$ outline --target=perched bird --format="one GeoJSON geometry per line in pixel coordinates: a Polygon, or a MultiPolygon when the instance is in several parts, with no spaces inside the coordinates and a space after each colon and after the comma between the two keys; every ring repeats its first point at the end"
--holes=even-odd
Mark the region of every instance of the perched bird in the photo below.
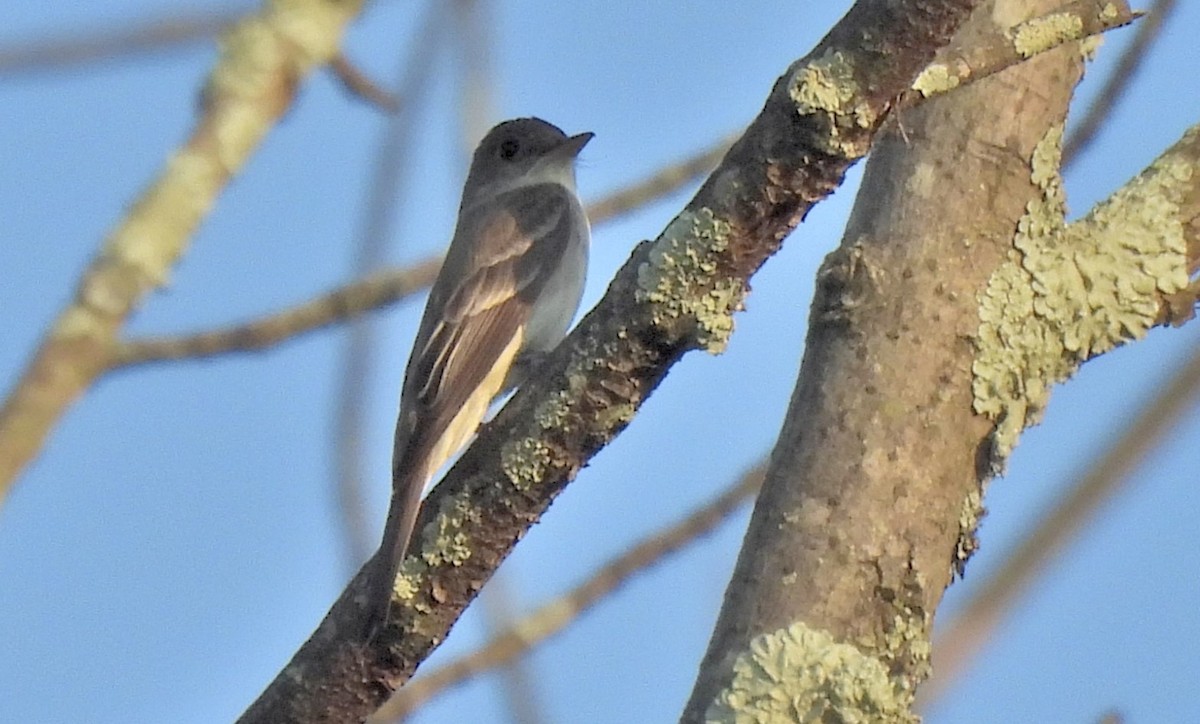
{"type": "Polygon", "coordinates": [[[474,154],[463,191],[456,228],[441,270],[432,287],[408,363],[403,384],[393,452],[393,493],[380,549],[374,559],[368,591],[372,628],[385,620],[397,573],[412,536],[423,490],[435,472],[471,438],[494,399],[519,384],[535,361],[561,341],[578,307],[584,285],[590,237],[589,225],[575,187],[575,159],[594,134],[584,133],[568,137],[557,127],[536,117],[504,121],[487,133],[474,154]]]}

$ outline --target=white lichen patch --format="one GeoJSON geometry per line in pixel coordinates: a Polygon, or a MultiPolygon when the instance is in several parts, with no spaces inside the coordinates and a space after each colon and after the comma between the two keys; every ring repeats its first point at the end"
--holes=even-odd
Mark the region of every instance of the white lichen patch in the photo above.
{"type": "Polygon", "coordinates": [[[681,322],[694,324],[693,334],[698,345],[715,354],[723,351],[733,330],[733,312],[741,308],[744,296],[744,287],[739,281],[719,278],[714,257],[727,248],[731,231],[729,224],[717,218],[706,208],[693,213],[686,211],[677,216],[653,245],[648,260],[638,268],[637,301],[651,304],[654,324],[678,330],[681,322]]]}
{"type": "Polygon", "coordinates": [[[1022,23],[1010,31],[1013,46],[1017,53],[1026,59],[1069,41],[1083,37],[1083,21],[1077,14],[1064,12],[1051,14],[1022,23]]]}
{"type": "Polygon", "coordinates": [[[1002,466],[1023,428],[1039,421],[1052,385],[1068,378],[1082,362],[1127,341],[1141,338],[1156,321],[1162,296],[1179,291],[1188,284],[1184,230],[1179,221],[1179,206],[1191,182],[1192,166],[1167,154],[1080,221],[1066,226],[1064,197],[1058,170],[1062,128],[1052,130],[1034,152],[1032,178],[1043,194],[1029,203],[1015,234],[1013,258],[994,273],[979,300],[981,321],[977,341],[979,349],[973,365],[974,410],[995,420],[994,445],[996,467],[1002,466]]]}
{"type": "Polygon", "coordinates": [[[908,709],[912,694],[897,690],[884,664],[851,645],[837,642],[827,633],[796,623],[786,628],[758,636],[735,660],[731,683],[715,697],[705,713],[706,722],[725,724],[775,724],[779,722],[822,722],[871,723],[914,722],[918,720],[908,709]]]}

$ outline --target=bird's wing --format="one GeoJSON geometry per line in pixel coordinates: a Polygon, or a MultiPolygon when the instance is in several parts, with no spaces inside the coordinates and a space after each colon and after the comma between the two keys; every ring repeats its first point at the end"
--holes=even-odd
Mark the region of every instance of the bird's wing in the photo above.
{"type": "MultiPolygon", "coordinates": [[[[404,403],[414,414],[414,428],[432,445],[472,397],[485,396],[484,407],[498,393],[519,346],[519,340],[533,304],[571,241],[574,201],[568,190],[556,184],[520,188],[503,195],[486,210],[463,219],[460,231],[474,235],[478,243],[457,250],[468,262],[454,266],[475,270],[464,279],[437,279],[408,370],[404,403]],[[496,389],[481,390],[481,384],[496,389]]],[[[470,423],[472,433],[478,419],[470,423]]]]}

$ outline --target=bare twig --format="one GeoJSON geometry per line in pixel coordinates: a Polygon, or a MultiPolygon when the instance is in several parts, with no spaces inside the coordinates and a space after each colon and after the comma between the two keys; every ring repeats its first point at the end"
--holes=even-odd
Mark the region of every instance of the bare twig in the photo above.
{"type": "Polygon", "coordinates": [[[433,256],[406,268],[383,271],[336,289],[301,305],[239,325],[182,337],[147,338],[119,344],[111,357],[112,367],[127,367],[170,360],[199,359],[234,352],[260,351],[302,334],[322,329],[375,309],[386,307],[428,287],[441,264],[441,256],[433,256]]]}
{"type": "Polygon", "coordinates": [[[368,102],[389,113],[397,112],[400,108],[401,98],[381,87],[362,71],[349,61],[343,53],[339,53],[330,61],[329,68],[351,94],[368,102]]]}
{"type": "Polygon", "coordinates": [[[1111,498],[1128,479],[1129,475],[1200,398],[1200,348],[1162,389],[1117,442],[1108,449],[1075,484],[1049,515],[1045,517],[971,600],[934,644],[934,674],[919,691],[919,706],[925,708],[949,690],[991,638],[1001,621],[1047,567],[1091,520],[1103,503],[1111,498]]]}
{"type": "Polygon", "coordinates": [[[237,10],[172,16],[143,21],[131,27],[87,33],[74,33],[55,38],[45,38],[0,50],[0,75],[28,72],[50,71],[116,57],[161,50],[210,38],[246,14],[249,10],[237,10]]]}
{"type": "MultiPolygon", "coordinates": [[[[239,325],[186,336],[143,339],[117,343],[111,355],[111,367],[123,367],[162,361],[209,357],[226,353],[259,351],[291,339],[396,303],[431,284],[441,263],[441,255],[429,257],[409,267],[383,271],[340,287],[303,304],[239,325]]],[[[711,148],[598,200],[588,207],[588,214],[594,226],[610,221],[642,204],[647,203],[677,190],[712,168],[729,145],[726,140],[711,148]]]]}
{"type": "Polygon", "coordinates": [[[1082,151],[1093,141],[1103,123],[1110,115],[1112,110],[1121,99],[1150,49],[1159,36],[1167,18],[1174,9],[1177,0],[1157,0],[1139,24],[1135,37],[1123,53],[1102,89],[1097,93],[1095,100],[1064,144],[1062,166],[1065,171],[1079,156],[1082,151]]]}
{"type": "Polygon", "coordinates": [[[710,502],[677,523],[640,542],[604,566],[585,582],[565,595],[546,604],[493,639],[481,648],[414,680],[398,692],[377,712],[372,721],[392,721],[406,716],[441,692],[469,678],[513,660],[560,631],[602,599],[635,575],[646,570],[711,531],[759,489],[766,467],[764,461],[744,473],[735,484],[710,502]]]}

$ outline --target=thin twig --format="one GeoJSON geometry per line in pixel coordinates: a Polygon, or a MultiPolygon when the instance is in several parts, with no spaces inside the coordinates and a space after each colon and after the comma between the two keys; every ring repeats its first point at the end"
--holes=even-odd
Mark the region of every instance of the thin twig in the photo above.
{"type": "Polygon", "coordinates": [[[334,290],[301,305],[239,325],[182,337],[147,338],[119,344],[111,357],[111,367],[128,367],[167,360],[200,359],[235,352],[248,352],[264,350],[304,333],[320,330],[372,310],[386,307],[428,287],[441,264],[441,256],[432,256],[410,267],[380,272],[334,290]]]}
{"type": "Polygon", "coordinates": [[[329,63],[329,68],[342,84],[344,88],[354,96],[362,99],[386,112],[395,113],[400,109],[401,98],[379,86],[365,73],[356,66],[342,53],[337,53],[329,63]]]}
{"type": "Polygon", "coordinates": [[[501,665],[523,654],[560,631],[599,601],[631,578],[711,531],[759,489],[766,467],[764,461],[743,474],[736,483],[716,498],[684,519],[640,542],[604,566],[585,582],[563,596],[545,604],[479,649],[412,681],[393,696],[369,721],[384,722],[400,719],[448,688],[478,674],[501,665]]]}
{"type": "MultiPolygon", "coordinates": [[[[337,288],[305,303],[243,324],[185,336],[141,339],[118,343],[111,354],[111,368],[124,367],[163,361],[210,357],[227,353],[260,351],[291,339],[396,303],[431,285],[443,258],[436,254],[405,268],[386,270],[337,288]]],[[[678,190],[712,168],[729,145],[726,140],[713,147],[599,200],[588,207],[588,214],[594,226],[610,221],[637,207],[678,190]]]]}
{"type": "Polygon", "coordinates": [[[1129,475],[1200,398],[1200,348],[1163,388],[1159,395],[1147,406],[1115,445],[1111,446],[1071,488],[1050,514],[1045,517],[971,600],[934,644],[934,674],[919,692],[919,707],[925,709],[950,689],[991,638],[1004,617],[1046,568],[1094,516],[1102,504],[1112,498],[1129,475]]]}
{"type": "Polygon", "coordinates": [[[248,8],[235,11],[210,11],[202,14],[182,15],[145,20],[133,26],[88,33],[74,33],[52,38],[45,38],[0,50],[0,75],[58,70],[72,66],[129,55],[167,49],[176,46],[211,38],[249,12],[248,8]]]}
{"type": "Polygon", "coordinates": [[[1082,119],[1064,143],[1062,167],[1065,172],[1079,156],[1081,152],[1093,141],[1104,121],[1110,117],[1112,110],[1124,95],[1142,62],[1159,36],[1167,18],[1175,7],[1175,0],[1157,0],[1139,24],[1134,39],[1124,51],[1102,89],[1098,93],[1082,119]]]}

